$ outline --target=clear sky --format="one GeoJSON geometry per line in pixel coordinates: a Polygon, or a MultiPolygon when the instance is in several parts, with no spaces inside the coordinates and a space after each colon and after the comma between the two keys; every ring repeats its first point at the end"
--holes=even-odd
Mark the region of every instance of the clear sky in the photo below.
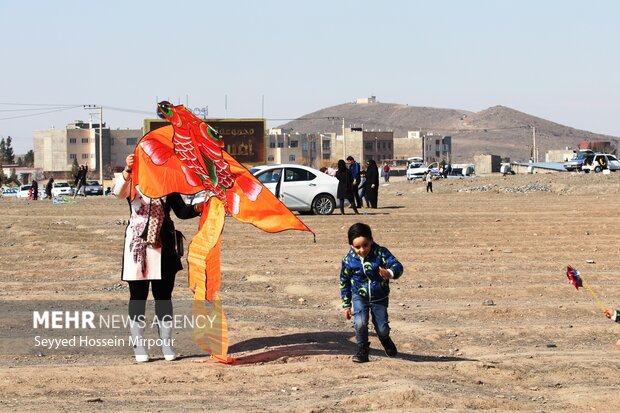
{"type": "MultiPolygon", "coordinates": [[[[82,107],[37,115],[54,107],[18,106],[36,104],[66,105],[103,104],[105,121],[113,128],[140,128],[148,112],[154,113],[156,100],[168,99],[195,107],[209,106],[209,117],[264,117],[268,119],[292,119],[325,107],[372,95],[382,102],[478,111],[494,105],[502,105],[579,129],[620,136],[620,0],[393,0],[248,0],[188,1],[105,0],[93,1],[75,0],[0,0],[0,137],[12,136],[15,152],[22,153],[32,148],[32,130],[61,127],[72,121],[90,119],[82,107]]],[[[273,120],[267,126],[285,123],[273,120]]]]}

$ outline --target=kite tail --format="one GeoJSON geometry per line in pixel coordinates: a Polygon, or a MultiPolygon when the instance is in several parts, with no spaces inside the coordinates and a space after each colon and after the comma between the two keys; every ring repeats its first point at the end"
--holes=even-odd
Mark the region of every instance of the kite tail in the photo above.
{"type": "Polygon", "coordinates": [[[220,238],[224,224],[225,213],[223,204],[217,197],[211,197],[206,203],[205,207],[200,219],[199,230],[192,240],[188,249],[189,287],[194,293],[194,299],[201,300],[213,300],[220,286],[220,238]]]}
{"type": "Polygon", "coordinates": [[[211,353],[212,357],[221,362],[227,363],[232,361],[227,357],[228,345],[228,339],[227,324],[218,293],[220,286],[220,237],[223,229],[225,216],[224,205],[217,197],[211,197],[206,203],[200,221],[199,230],[188,247],[189,287],[194,293],[193,311],[195,319],[201,321],[196,323],[194,330],[194,341],[205,351],[211,353]],[[211,311],[207,312],[207,306],[210,302],[211,311]]]}
{"type": "Polygon", "coordinates": [[[229,363],[235,360],[227,356],[229,346],[226,320],[219,295],[216,294],[214,300],[209,302],[198,300],[194,300],[192,307],[194,319],[201,321],[195,323],[193,334],[195,343],[204,351],[211,354],[214,359],[223,363],[229,363]],[[210,306],[210,311],[206,308],[210,306]]]}

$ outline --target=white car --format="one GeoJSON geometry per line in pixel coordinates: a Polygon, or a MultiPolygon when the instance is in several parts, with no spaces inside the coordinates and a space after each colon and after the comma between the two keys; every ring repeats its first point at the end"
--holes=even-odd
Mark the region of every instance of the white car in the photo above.
{"type": "Polygon", "coordinates": [[[620,162],[615,155],[607,154],[602,154],[598,153],[596,154],[590,154],[585,158],[581,167],[582,171],[587,173],[591,171],[598,173],[605,169],[608,169],[612,171],[616,171],[620,170],[620,162]]]}
{"type": "Polygon", "coordinates": [[[301,165],[291,164],[275,164],[255,167],[250,170],[273,194],[291,210],[303,213],[313,213],[319,215],[327,215],[332,214],[336,206],[338,179],[313,168],[301,165]]]}
{"type": "Polygon", "coordinates": [[[73,194],[73,188],[66,182],[54,182],[51,191],[52,197],[63,196],[69,196],[73,194]]]}
{"type": "Polygon", "coordinates": [[[18,189],[17,188],[3,187],[1,189],[3,198],[4,197],[16,197],[18,193],[18,189]]]}
{"type": "Polygon", "coordinates": [[[30,190],[32,186],[33,185],[28,184],[26,185],[21,185],[17,190],[17,194],[15,195],[19,198],[29,198],[30,194],[30,190]]]}
{"type": "Polygon", "coordinates": [[[424,163],[420,162],[410,162],[407,168],[406,174],[407,180],[411,181],[411,180],[419,178],[421,179],[424,175],[429,169],[424,163]]]}

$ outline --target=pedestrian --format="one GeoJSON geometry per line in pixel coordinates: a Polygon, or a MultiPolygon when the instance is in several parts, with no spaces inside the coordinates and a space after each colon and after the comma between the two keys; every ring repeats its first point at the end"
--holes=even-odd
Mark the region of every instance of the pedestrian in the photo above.
{"type": "Polygon", "coordinates": [[[31,185],[31,199],[34,200],[38,200],[38,183],[34,178],[31,185]]]}
{"type": "MultiPolygon", "coordinates": [[[[606,308],[604,311],[605,317],[609,318],[618,323],[620,323],[620,310],[614,310],[611,308],[606,308]]],[[[619,339],[616,343],[616,347],[620,350],[620,341],[619,339]]]]}
{"type": "Polygon", "coordinates": [[[367,171],[364,170],[360,171],[359,196],[361,201],[362,201],[362,205],[365,201],[366,207],[370,208],[370,204],[367,196],[366,189],[366,172],[367,171]]]}
{"type": "Polygon", "coordinates": [[[376,209],[378,204],[379,175],[377,165],[375,161],[371,159],[368,162],[368,166],[366,170],[366,195],[370,203],[370,207],[376,209]]]}
{"type": "Polygon", "coordinates": [[[45,193],[47,198],[50,199],[52,198],[52,190],[54,181],[54,177],[50,177],[45,187],[45,193]]]}
{"type": "Polygon", "coordinates": [[[355,204],[359,209],[363,207],[361,200],[359,196],[359,176],[361,169],[359,163],[355,161],[355,159],[351,156],[347,156],[347,164],[353,178],[352,187],[353,187],[355,204]]]}
{"type": "Polygon", "coordinates": [[[384,162],[383,168],[383,172],[384,180],[386,183],[389,182],[390,170],[390,168],[388,162],[384,162]]]}
{"type": "Polygon", "coordinates": [[[339,204],[341,215],[345,215],[344,208],[345,200],[348,200],[355,214],[359,214],[356,204],[354,193],[355,190],[352,184],[353,180],[351,171],[347,167],[345,161],[341,159],[338,162],[338,169],[336,173],[336,178],[338,179],[337,196],[339,200],[339,204]]]}
{"type": "Polygon", "coordinates": [[[425,174],[424,179],[426,183],[426,189],[427,193],[430,192],[432,193],[433,192],[432,183],[432,174],[430,170],[429,170],[425,172],[425,174]]]}
{"type": "Polygon", "coordinates": [[[356,223],[349,228],[348,233],[349,251],[342,261],[340,276],[340,285],[342,304],[346,318],[350,320],[353,315],[357,348],[356,354],[352,358],[353,362],[361,363],[369,361],[368,357],[370,346],[368,338],[368,330],[369,312],[372,316],[372,323],[387,356],[392,357],[396,356],[398,350],[390,337],[390,330],[388,316],[389,294],[390,290],[389,285],[391,279],[397,279],[403,274],[403,266],[387,249],[374,242],[370,226],[363,223],[356,223]]]}
{"type": "Polygon", "coordinates": [[[178,192],[159,199],[150,199],[140,192],[139,186],[135,186],[135,196],[133,200],[129,198],[132,184],[132,167],[134,163],[134,154],[126,157],[126,167],[114,183],[113,192],[117,197],[129,200],[131,214],[125,235],[122,272],[122,279],[128,283],[130,296],[128,308],[130,329],[134,348],[135,361],[146,362],[149,358],[144,342],[144,333],[146,325],[145,309],[150,287],[155,301],[156,324],[158,328],[161,345],[165,360],[170,361],[176,359],[172,334],[173,317],[172,295],[176,273],[182,269],[181,258],[175,248],[175,227],[170,215],[171,208],[179,219],[189,219],[199,216],[204,207],[203,203],[192,206],[186,205],[178,192]]]}
{"type": "Polygon", "coordinates": [[[73,196],[74,200],[78,194],[80,189],[85,185],[86,178],[88,170],[88,166],[86,164],[82,165],[78,168],[77,176],[76,174],[75,178],[75,187],[76,185],[75,191],[73,196]]]}

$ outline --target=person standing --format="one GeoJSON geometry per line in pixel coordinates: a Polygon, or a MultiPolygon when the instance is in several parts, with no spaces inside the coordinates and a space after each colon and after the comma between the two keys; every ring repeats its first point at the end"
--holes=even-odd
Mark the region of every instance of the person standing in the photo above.
{"type": "Polygon", "coordinates": [[[386,161],[383,166],[383,172],[384,180],[386,183],[389,182],[390,172],[390,168],[388,162],[386,161]]]}
{"type": "Polygon", "coordinates": [[[45,193],[47,198],[50,199],[52,198],[52,190],[54,181],[54,177],[50,177],[45,187],[45,193]]]}
{"type": "Polygon", "coordinates": [[[424,181],[425,179],[426,185],[426,191],[431,193],[433,192],[432,185],[432,174],[430,170],[428,170],[425,174],[424,181]]]}
{"type": "Polygon", "coordinates": [[[75,187],[76,185],[75,191],[73,196],[74,200],[78,194],[79,190],[84,186],[88,169],[87,165],[86,164],[79,166],[79,168],[77,174],[75,178],[75,187]]]}
{"type": "Polygon", "coordinates": [[[362,200],[362,205],[365,201],[366,207],[370,208],[370,204],[366,193],[366,171],[362,170],[360,173],[359,191],[359,195],[361,202],[362,200]]]}
{"type": "Polygon", "coordinates": [[[366,170],[366,195],[370,203],[371,208],[376,209],[378,204],[379,173],[377,165],[375,161],[371,159],[368,162],[368,166],[366,170]]]}
{"type": "Polygon", "coordinates": [[[344,207],[345,200],[348,200],[355,214],[359,214],[356,204],[353,185],[352,184],[353,180],[351,171],[347,167],[345,161],[341,159],[338,162],[338,169],[336,173],[336,178],[338,179],[337,196],[339,200],[339,205],[342,216],[345,214],[344,207]]]}
{"type": "Polygon", "coordinates": [[[34,200],[38,200],[38,181],[37,183],[36,179],[33,179],[31,186],[31,199],[34,200]]]}
{"type": "Polygon", "coordinates": [[[352,185],[353,190],[354,194],[355,205],[359,208],[363,207],[359,194],[359,185],[360,175],[359,177],[361,171],[359,163],[355,161],[352,156],[347,156],[347,162],[348,166],[353,178],[352,185]]]}
{"type": "Polygon", "coordinates": [[[172,296],[176,273],[182,269],[181,258],[175,250],[175,227],[170,215],[171,208],[179,219],[190,219],[200,215],[204,207],[203,203],[192,206],[188,206],[177,192],[158,199],[150,199],[140,192],[139,186],[135,186],[136,194],[133,200],[129,199],[132,183],[132,167],[134,163],[134,154],[126,157],[126,167],[114,183],[113,193],[120,198],[127,198],[130,204],[130,218],[125,235],[122,272],[122,280],[128,282],[130,297],[128,308],[130,329],[134,346],[134,354],[136,362],[147,362],[149,358],[144,342],[144,332],[147,324],[145,318],[145,308],[150,286],[155,302],[156,323],[158,327],[161,346],[166,361],[176,360],[172,336],[173,315],[172,296]]]}
{"type": "Polygon", "coordinates": [[[368,338],[368,329],[369,313],[372,314],[372,323],[388,358],[397,356],[397,349],[390,336],[390,330],[388,316],[389,295],[390,291],[389,284],[391,279],[397,279],[403,274],[403,266],[387,249],[374,242],[370,226],[363,223],[356,223],[350,227],[347,234],[350,249],[347,255],[343,258],[339,280],[341,293],[342,305],[347,319],[354,318],[357,352],[352,358],[353,362],[361,363],[368,362],[370,344],[368,338]]]}

